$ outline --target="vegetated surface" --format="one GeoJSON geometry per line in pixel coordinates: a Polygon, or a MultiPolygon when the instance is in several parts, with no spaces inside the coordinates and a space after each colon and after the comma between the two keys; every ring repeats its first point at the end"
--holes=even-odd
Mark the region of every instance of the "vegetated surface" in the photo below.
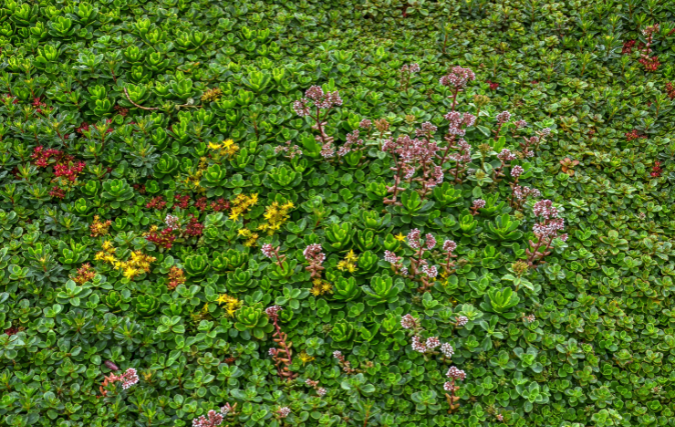
{"type": "Polygon", "coordinates": [[[673,235],[673,123],[673,4],[656,1],[488,1],[242,2],[105,0],[96,2],[4,1],[0,6],[0,242],[0,425],[113,426],[483,426],[488,425],[549,426],[672,425],[674,389],[673,235]]]}

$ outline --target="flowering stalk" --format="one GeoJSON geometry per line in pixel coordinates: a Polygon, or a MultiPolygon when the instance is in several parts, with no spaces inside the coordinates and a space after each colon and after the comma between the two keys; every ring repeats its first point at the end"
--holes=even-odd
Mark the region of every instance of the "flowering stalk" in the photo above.
{"type": "Polygon", "coordinates": [[[326,255],[322,252],[322,248],[320,244],[309,244],[303,252],[303,254],[310,265],[304,268],[308,271],[310,271],[312,279],[321,279],[321,273],[324,269],[321,264],[325,261],[326,255]]]}
{"type": "Polygon", "coordinates": [[[333,356],[337,359],[343,371],[347,374],[353,374],[361,372],[360,370],[355,369],[351,367],[351,364],[344,356],[340,351],[337,350],[333,352],[333,356]]]}
{"type": "Polygon", "coordinates": [[[322,147],[321,154],[324,158],[332,158],[335,154],[335,149],[333,145],[334,138],[326,134],[325,129],[327,122],[325,121],[328,114],[333,108],[342,105],[342,100],[337,91],[331,92],[324,92],[322,88],[318,86],[311,86],[305,93],[305,98],[294,102],[293,107],[298,116],[303,117],[309,116],[315,122],[311,129],[318,131],[319,135],[315,136],[316,141],[320,143],[322,147]],[[310,101],[314,108],[314,114],[312,114],[310,107],[310,101]]]}
{"type": "Polygon", "coordinates": [[[552,245],[554,239],[559,238],[565,242],[568,238],[567,234],[559,234],[560,231],[564,230],[564,220],[560,217],[558,209],[552,205],[551,200],[543,200],[536,203],[533,208],[533,212],[535,216],[540,218],[540,222],[534,225],[532,230],[537,238],[537,242],[529,241],[530,247],[525,253],[528,257],[527,262],[530,267],[534,267],[539,263],[544,263],[543,258],[551,253],[552,245]]]}
{"type": "Polygon", "coordinates": [[[283,274],[287,273],[286,272],[286,268],[284,263],[286,259],[285,255],[279,255],[280,248],[276,248],[269,244],[264,244],[261,249],[264,256],[271,259],[273,256],[276,260],[275,263],[278,267],[282,269],[283,274]]]}
{"type": "Polygon", "coordinates": [[[459,391],[460,387],[456,385],[456,381],[460,380],[464,380],[466,377],[466,373],[462,370],[460,370],[454,366],[451,366],[446,374],[446,376],[450,378],[450,380],[444,384],[444,390],[451,394],[445,393],[445,394],[449,407],[448,414],[451,414],[459,408],[458,402],[460,398],[455,394],[459,391]]]}
{"type": "Polygon", "coordinates": [[[292,363],[292,343],[287,343],[287,334],[281,331],[278,321],[278,312],[283,309],[279,306],[272,306],[265,309],[266,313],[274,325],[275,331],[273,335],[273,339],[277,344],[279,348],[271,348],[269,352],[273,359],[276,367],[277,367],[279,376],[285,378],[289,381],[297,377],[296,373],[291,372],[289,368],[292,363]]]}
{"type": "Polygon", "coordinates": [[[327,394],[327,390],[323,387],[319,387],[319,383],[318,381],[314,381],[310,379],[306,379],[305,384],[306,384],[314,389],[319,397],[323,397],[327,394]]]}
{"type": "MultiPolygon", "coordinates": [[[[107,392],[106,387],[117,382],[122,382],[122,388],[125,390],[138,383],[139,379],[136,369],[132,368],[128,368],[123,374],[119,375],[112,373],[104,378],[104,380],[100,386],[101,397],[107,397],[107,392]]],[[[111,362],[106,362],[106,366],[115,371],[119,370],[116,365],[111,362]]]]}

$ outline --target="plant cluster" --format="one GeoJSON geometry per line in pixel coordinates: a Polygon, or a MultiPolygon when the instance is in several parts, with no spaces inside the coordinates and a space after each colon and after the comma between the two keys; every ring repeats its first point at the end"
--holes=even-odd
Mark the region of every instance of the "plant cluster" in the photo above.
{"type": "Polygon", "coordinates": [[[669,308],[675,273],[672,218],[675,143],[672,139],[675,68],[672,51],[674,6],[662,1],[605,2],[528,0],[311,2],[217,2],[174,0],[129,0],[74,2],[6,0],[0,7],[0,329],[0,425],[15,426],[360,426],[670,426],[674,415],[675,311],[669,308]]]}

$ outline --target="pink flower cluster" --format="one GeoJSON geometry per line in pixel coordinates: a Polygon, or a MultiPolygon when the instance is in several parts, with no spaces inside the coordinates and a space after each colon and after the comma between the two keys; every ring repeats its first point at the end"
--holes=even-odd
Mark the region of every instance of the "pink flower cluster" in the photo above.
{"type": "Polygon", "coordinates": [[[476,77],[474,72],[468,68],[464,68],[457,66],[452,68],[451,72],[440,79],[440,84],[447,87],[450,87],[457,91],[465,88],[468,82],[475,80],[476,77]]]}
{"type": "Polygon", "coordinates": [[[274,257],[274,248],[271,244],[267,243],[269,244],[263,244],[261,250],[264,256],[268,258],[272,258],[273,255],[274,257]]]}
{"type": "Polygon", "coordinates": [[[224,417],[221,413],[219,413],[214,410],[209,410],[206,416],[201,416],[195,419],[194,418],[192,423],[193,427],[216,427],[221,425],[223,421],[224,417]]]}
{"type": "Polygon", "coordinates": [[[359,130],[357,129],[350,133],[346,135],[346,143],[339,148],[337,153],[339,157],[343,157],[355,148],[359,148],[363,147],[363,140],[359,138],[359,130]]]}
{"type": "Polygon", "coordinates": [[[405,314],[407,315],[403,316],[400,323],[403,328],[408,330],[412,330],[416,329],[419,325],[418,320],[414,318],[411,314],[405,314]]]}
{"type": "Polygon", "coordinates": [[[448,378],[452,378],[454,380],[464,380],[466,377],[466,373],[462,370],[461,370],[454,366],[451,366],[447,372],[446,375],[448,378]]]}
{"type": "Polygon", "coordinates": [[[309,261],[312,261],[320,265],[324,262],[326,257],[322,250],[322,246],[319,244],[309,244],[303,252],[304,257],[309,261]]]}
{"type": "Polygon", "coordinates": [[[277,305],[276,305],[268,307],[265,311],[266,313],[270,318],[271,319],[276,319],[278,318],[278,314],[282,309],[283,308],[277,305]]]}
{"type": "Polygon", "coordinates": [[[120,375],[116,375],[111,373],[106,379],[109,383],[114,382],[121,382],[124,390],[128,389],[139,382],[139,378],[137,372],[135,368],[128,368],[124,373],[120,375]]]}
{"type": "Polygon", "coordinates": [[[464,136],[466,132],[466,128],[474,126],[477,117],[472,114],[468,113],[462,113],[455,111],[451,111],[444,116],[445,119],[449,121],[449,128],[448,132],[452,135],[460,136],[464,136]]]}
{"type": "Polygon", "coordinates": [[[401,71],[405,73],[416,73],[420,71],[420,66],[416,63],[412,63],[414,64],[407,64],[402,66],[401,71]]]}
{"type": "Polygon", "coordinates": [[[342,100],[339,95],[338,91],[330,92],[324,92],[320,86],[311,86],[305,93],[305,98],[294,102],[293,107],[296,113],[301,117],[307,116],[311,115],[309,102],[311,101],[316,108],[326,110],[336,106],[342,105],[342,100]]]}

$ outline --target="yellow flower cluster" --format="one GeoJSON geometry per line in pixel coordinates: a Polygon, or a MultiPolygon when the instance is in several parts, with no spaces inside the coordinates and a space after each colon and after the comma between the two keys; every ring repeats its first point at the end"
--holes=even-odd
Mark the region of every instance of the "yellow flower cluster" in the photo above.
{"type": "Polygon", "coordinates": [[[252,231],[245,228],[241,228],[238,233],[240,237],[247,239],[247,240],[248,241],[244,242],[244,246],[249,247],[251,247],[255,245],[259,236],[257,233],[253,233],[252,231]]]}
{"type": "Polygon", "coordinates": [[[295,207],[291,201],[281,205],[277,202],[273,202],[270,206],[267,207],[264,217],[267,222],[258,226],[258,230],[265,232],[269,235],[273,235],[277,231],[279,231],[281,227],[289,218],[289,212],[295,207]]]}
{"type": "Polygon", "coordinates": [[[348,254],[345,256],[344,260],[340,261],[337,266],[338,270],[343,271],[347,271],[351,273],[355,272],[357,270],[356,265],[357,260],[358,262],[358,257],[355,255],[353,250],[350,250],[348,254]]]}
{"type": "Polygon", "coordinates": [[[123,270],[123,275],[130,280],[141,274],[150,272],[150,264],[156,260],[156,258],[144,254],[140,251],[135,251],[131,253],[131,257],[126,261],[121,261],[115,257],[115,249],[110,241],[105,241],[102,246],[102,250],[95,255],[95,260],[101,260],[110,263],[116,270],[120,269],[123,270]]]}
{"type": "Polygon", "coordinates": [[[247,196],[241,193],[231,202],[231,207],[230,212],[229,219],[236,221],[239,217],[249,211],[258,201],[258,194],[256,193],[247,196]]]}
{"type": "Polygon", "coordinates": [[[315,296],[322,295],[328,293],[332,293],[332,285],[329,283],[318,278],[313,280],[313,286],[310,292],[315,296]]]}
{"type": "Polygon", "coordinates": [[[303,350],[304,351],[300,352],[298,356],[303,363],[304,364],[315,360],[315,357],[309,355],[303,350]]]}
{"type": "Polygon", "coordinates": [[[225,305],[225,309],[227,317],[233,317],[237,309],[241,307],[242,301],[239,300],[226,294],[221,294],[216,301],[220,305],[225,305]]]}
{"type": "Polygon", "coordinates": [[[214,101],[219,99],[222,94],[222,93],[221,89],[217,88],[212,88],[204,92],[201,98],[202,102],[209,102],[214,101]]]}
{"type": "Polygon", "coordinates": [[[218,144],[210,142],[208,145],[208,148],[215,151],[216,149],[218,155],[229,158],[235,155],[238,150],[239,150],[239,146],[235,144],[232,139],[228,139],[223,142],[224,143],[218,144]]]}
{"type": "Polygon", "coordinates": [[[90,225],[91,237],[98,237],[102,236],[107,235],[109,231],[109,227],[110,227],[112,223],[111,219],[104,222],[100,221],[99,215],[95,215],[93,223],[90,225]]]}

